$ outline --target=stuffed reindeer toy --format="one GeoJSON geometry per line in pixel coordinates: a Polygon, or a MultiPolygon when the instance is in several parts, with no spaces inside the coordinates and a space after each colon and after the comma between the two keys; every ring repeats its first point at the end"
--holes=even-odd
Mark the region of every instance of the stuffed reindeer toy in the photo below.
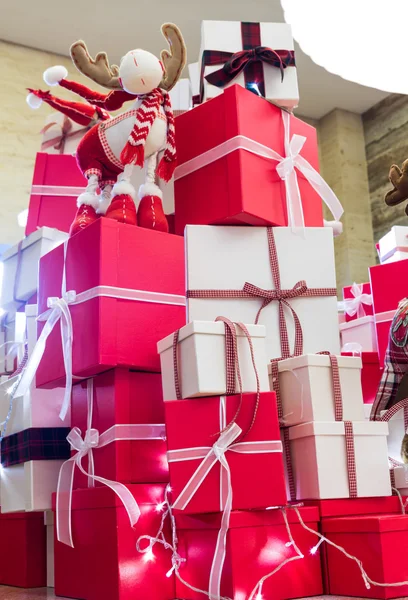
{"type": "Polygon", "coordinates": [[[96,92],[79,83],[67,80],[67,69],[62,66],[51,67],[44,72],[44,81],[51,86],[59,85],[83,97],[89,104],[67,101],[54,97],[47,91],[31,90],[27,100],[31,108],[38,108],[43,101],[81,125],[93,125],[80,142],[76,154],[78,166],[88,181],[87,189],[77,198],[78,210],[70,231],[71,236],[96,220],[101,215],[126,223],[168,232],[168,224],[163,210],[161,189],[156,185],[156,176],[167,182],[172,177],[176,164],[176,156],[174,118],[168,93],[177,82],[186,63],[186,51],[181,32],[174,24],[164,24],[161,29],[169,44],[170,52],[163,49],[160,60],[149,52],[139,49],[128,52],[122,59],[119,67],[115,65],[110,66],[106,53],[100,52],[92,59],[84,42],[80,41],[73,44],[70,51],[72,60],[80,72],[90,79],[111,91],[107,94],[96,92]],[[142,168],[146,160],[145,184],[139,190],[140,204],[136,215],[135,197],[136,193],[130,181],[134,166],[142,168]],[[109,113],[118,110],[128,101],[133,102],[127,111],[112,118],[109,113]]]}

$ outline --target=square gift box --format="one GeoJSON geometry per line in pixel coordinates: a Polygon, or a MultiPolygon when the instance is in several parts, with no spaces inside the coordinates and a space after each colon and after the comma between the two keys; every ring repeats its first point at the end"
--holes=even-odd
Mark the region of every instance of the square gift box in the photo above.
{"type": "Polygon", "coordinates": [[[361,421],[352,423],[352,432],[348,433],[348,424],[341,421],[335,422],[319,422],[315,421],[289,428],[290,450],[296,489],[296,500],[311,499],[345,498],[350,497],[354,486],[357,497],[391,496],[388,460],[387,439],[388,429],[387,423],[361,421]]]}
{"type": "Polygon", "coordinates": [[[192,102],[191,87],[189,79],[183,78],[179,79],[175,86],[169,92],[173,113],[176,116],[182,114],[188,110],[192,107],[192,102]]]}
{"type": "Polygon", "coordinates": [[[374,316],[366,316],[346,322],[340,323],[341,346],[346,350],[349,346],[351,344],[360,346],[362,352],[377,352],[377,336],[374,316]]]}
{"type": "MultiPolygon", "coordinates": [[[[73,237],[68,241],[65,262],[66,288],[75,298],[68,299],[73,329],[72,367],[74,376],[89,377],[116,366],[124,366],[144,371],[160,372],[160,361],[157,352],[157,342],[185,324],[184,243],[182,237],[119,223],[111,219],[101,218],[73,237]]],[[[37,386],[56,387],[64,384],[65,374],[61,342],[61,332],[58,324],[47,339],[45,351],[37,371],[37,386]]],[[[49,297],[61,297],[62,277],[64,262],[64,247],[59,247],[42,260],[40,266],[39,313],[46,311],[49,297]]],[[[44,322],[39,322],[39,332],[44,326],[44,322]]]]}
{"type": "Polygon", "coordinates": [[[271,392],[260,393],[258,409],[256,394],[243,394],[240,407],[240,395],[171,401],[165,403],[167,440],[170,478],[175,508],[180,508],[187,514],[219,512],[223,507],[223,496],[220,492],[224,479],[224,469],[215,454],[211,467],[201,481],[195,478],[195,473],[214,444],[227,446],[224,455],[230,468],[233,497],[232,502],[232,510],[240,510],[286,505],[286,497],[281,444],[275,394],[271,392]],[[224,436],[232,429],[225,429],[235,416],[238,427],[243,431],[241,436],[227,443],[224,436]],[[194,492],[185,506],[181,507],[185,487],[194,476],[194,492]]]}
{"type": "MultiPolygon", "coordinates": [[[[173,575],[165,577],[171,566],[171,552],[158,543],[153,547],[153,560],[146,559],[146,554],[137,553],[136,542],[141,535],[157,536],[162,514],[156,507],[163,501],[165,485],[127,485],[139,505],[141,515],[135,527],[131,527],[127,513],[116,494],[106,487],[74,491],[72,499],[72,530],[74,549],[55,540],[55,595],[86,600],[132,600],[136,598],[152,600],[172,600],[175,596],[173,575]]],[[[167,520],[164,530],[165,539],[172,542],[167,520]]],[[[144,540],[142,547],[147,546],[144,540]]]]}
{"type": "MultiPolygon", "coordinates": [[[[281,510],[269,510],[267,511],[236,511],[231,514],[230,525],[226,542],[226,558],[221,584],[221,596],[241,600],[247,600],[260,579],[278,567],[284,560],[296,555],[292,546],[288,545],[289,539],[281,510]]],[[[323,591],[319,551],[313,555],[310,551],[319,539],[301,526],[295,511],[288,509],[287,514],[290,530],[297,545],[305,557],[301,560],[292,561],[262,584],[262,598],[271,598],[281,600],[321,595],[323,591]]],[[[220,522],[220,515],[176,515],[176,521],[180,555],[187,560],[180,568],[180,576],[191,585],[202,590],[208,589],[208,583],[220,522]]],[[[317,532],[318,526],[318,511],[313,508],[299,508],[300,515],[308,527],[317,532]]],[[[188,600],[200,600],[202,595],[185,586],[176,578],[176,597],[188,600]]]]}
{"type": "MultiPolygon", "coordinates": [[[[368,576],[379,583],[396,583],[408,580],[408,565],[406,559],[406,550],[408,546],[408,515],[378,515],[362,516],[355,517],[349,517],[326,519],[322,521],[322,532],[329,540],[343,547],[346,551],[360,560],[368,576]]],[[[351,560],[335,548],[326,545],[326,563],[323,568],[327,571],[330,595],[341,596],[384,599],[406,597],[408,593],[408,585],[378,587],[373,585],[367,588],[355,561],[351,560]]]]}
{"type": "Polygon", "coordinates": [[[299,155],[309,163],[315,171],[319,171],[318,152],[316,130],[310,125],[287,113],[284,119],[280,109],[239,86],[233,86],[211,102],[205,103],[178,117],[176,129],[178,164],[174,177],[176,228],[176,233],[182,234],[187,224],[234,225],[264,225],[289,226],[288,210],[292,210],[295,217],[302,210],[306,227],[323,226],[322,199],[296,165],[293,176],[297,178],[299,190],[299,207],[290,206],[285,185],[278,172],[281,161],[276,154],[283,160],[287,153],[285,149],[285,128],[289,137],[297,135],[306,139],[299,155]]]}
{"type": "Polygon", "coordinates": [[[285,321],[288,332],[290,353],[293,354],[296,326],[288,305],[295,311],[299,319],[303,334],[303,353],[312,353],[323,351],[340,354],[339,333],[332,228],[306,228],[303,235],[297,235],[289,228],[187,226],[186,231],[187,291],[188,320],[213,320],[222,315],[235,322],[254,323],[265,299],[271,298],[271,302],[264,306],[258,321],[266,326],[266,347],[268,360],[283,356],[280,336],[279,301],[277,297],[277,270],[280,271],[280,288],[285,291],[282,295],[286,298],[284,307],[285,321]],[[272,271],[271,262],[272,245],[276,250],[277,260],[272,271]]]}
{"type": "Polygon", "coordinates": [[[244,69],[233,78],[225,81],[227,87],[233,84],[238,84],[244,88],[256,89],[259,94],[281,106],[288,108],[293,108],[297,106],[299,101],[299,95],[294,53],[294,44],[290,25],[283,23],[253,23],[234,21],[212,21],[204,20],[201,26],[201,45],[199,59],[199,70],[202,93],[201,101],[209,100],[222,93],[223,87],[219,87],[208,82],[206,76],[223,69],[223,65],[236,53],[253,50],[257,52],[261,47],[281,55],[282,61],[289,66],[279,69],[279,62],[275,65],[262,60],[264,54],[259,52],[260,59],[253,61],[248,60],[244,69]]]}
{"type": "MultiPolygon", "coordinates": [[[[175,384],[175,369],[177,369],[182,398],[187,398],[227,394],[227,364],[225,327],[223,322],[205,321],[194,321],[181,328],[178,335],[177,354],[177,365],[174,364],[173,347],[174,333],[158,343],[158,352],[160,353],[164,401],[177,399],[175,384]]],[[[260,392],[269,391],[269,385],[267,373],[267,358],[265,344],[265,327],[261,325],[246,325],[250,338],[249,342],[241,328],[235,325],[237,340],[237,358],[242,381],[242,392],[257,392],[256,376],[258,375],[260,392]],[[252,345],[255,363],[255,370],[252,362],[250,344],[252,345]]],[[[239,392],[239,385],[235,365],[228,366],[235,374],[235,390],[239,392]]]]}
{"type": "Polygon", "coordinates": [[[385,264],[402,260],[408,258],[408,227],[404,226],[393,226],[389,232],[379,240],[378,247],[378,251],[381,264],[385,264]]]}
{"type": "MultiPolygon", "coordinates": [[[[312,421],[335,421],[335,403],[333,389],[333,376],[329,355],[307,354],[300,356],[278,361],[280,395],[282,406],[282,423],[286,426],[291,426],[312,421]]],[[[349,357],[337,356],[342,400],[343,416],[344,420],[355,421],[364,421],[364,414],[361,381],[361,359],[357,357],[349,357]]],[[[271,365],[268,366],[271,389],[274,389],[271,365]]]]}
{"type": "Polygon", "coordinates": [[[90,127],[85,127],[75,122],[65,115],[59,112],[54,112],[47,116],[44,127],[42,131],[43,136],[41,146],[41,152],[45,152],[49,154],[68,155],[74,155],[81,140],[90,127]]]}

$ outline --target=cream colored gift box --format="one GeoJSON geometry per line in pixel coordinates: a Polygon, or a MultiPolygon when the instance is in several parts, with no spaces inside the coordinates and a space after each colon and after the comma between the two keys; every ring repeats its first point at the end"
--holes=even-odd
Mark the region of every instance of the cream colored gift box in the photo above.
{"type": "MultiPolygon", "coordinates": [[[[314,499],[346,498],[350,495],[347,463],[345,429],[344,422],[312,422],[289,428],[290,449],[296,488],[296,496],[297,500],[314,499]]],[[[391,489],[388,460],[387,442],[388,424],[384,422],[373,422],[361,421],[353,423],[353,435],[355,451],[357,490],[358,497],[391,496],[391,489]]]]}
{"type": "Polygon", "coordinates": [[[395,480],[395,487],[399,492],[403,496],[408,496],[408,465],[402,465],[394,468],[393,469],[394,476],[395,480]]]}
{"type": "Polygon", "coordinates": [[[379,255],[381,264],[384,264],[406,259],[408,258],[408,226],[393,226],[389,232],[379,240],[379,255]]]}
{"type": "MultiPolygon", "coordinates": [[[[273,290],[274,286],[270,264],[267,229],[263,227],[210,226],[188,225],[185,230],[187,274],[187,290],[243,290],[244,284],[248,282],[265,290],[273,290]]],[[[291,228],[273,227],[280,270],[282,290],[292,289],[299,281],[304,280],[309,288],[336,288],[333,237],[331,228],[306,228],[303,233],[295,234],[291,228]]],[[[324,350],[340,355],[340,343],[336,295],[316,297],[300,297],[287,300],[300,319],[303,333],[303,353],[314,353],[324,350]]],[[[262,304],[262,298],[189,298],[187,300],[188,321],[198,320],[213,321],[219,316],[225,316],[234,322],[253,323],[262,304]]],[[[259,323],[266,325],[266,348],[268,360],[282,356],[279,332],[279,309],[277,301],[273,301],[261,311],[259,323]]],[[[295,328],[293,318],[285,307],[285,314],[291,351],[293,351],[295,328]]]]}
{"type": "MultiPolygon", "coordinates": [[[[198,69],[200,75],[204,50],[213,51],[223,51],[235,53],[243,50],[243,45],[241,31],[241,21],[203,21],[201,27],[201,44],[198,69]]],[[[279,105],[288,108],[293,108],[297,106],[299,101],[299,95],[296,66],[284,68],[283,79],[279,68],[263,63],[263,68],[265,88],[265,97],[279,105]]],[[[260,45],[275,50],[294,50],[294,43],[290,25],[283,23],[272,23],[260,22],[260,45]]],[[[224,89],[210,84],[204,78],[204,96],[203,101],[208,100],[221,94],[224,89]]],[[[242,72],[224,87],[236,84],[246,87],[244,73],[242,72]]],[[[223,64],[215,66],[206,66],[204,70],[204,76],[221,69],[223,64]]]]}
{"type": "MultiPolygon", "coordinates": [[[[335,404],[333,390],[333,382],[330,357],[326,355],[308,354],[283,360],[278,362],[280,392],[283,414],[283,425],[291,426],[312,421],[335,421],[335,404]]],[[[361,371],[362,365],[361,358],[353,357],[337,356],[343,404],[343,419],[351,421],[363,421],[365,417],[361,383],[361,371]]],[[[271,365],[269,365],[270,390],[274,389],[271,365]]]]}
{"type": "Polygon", "coordinates": [[[377,340],[374,316],[365,316],[348,322],[344,322],[340,324],[341,343],[342,347],[350,343],[356,343],[360,345],[362,352],[377,352],[377,340]]]}
{"type": "MultiPolygon", "coordinates": [[[[190,398],[226,394],[226,362],[225,331],[224,322],[193,321],[180,329],[178,348],[178,367],[182,398],[190,398]]],[[[173,334],[158,342],[158,350],[160,354],[163,390],[163,396],[165,401],[176,399],[174,376],[173,343],[173,334]]],[[[257,388],[255,371],[252,362],[249,343],[243,332],[239,327],[235,327],[237,335],[237,345],[239,365],[242,379],[242,392],[256,392],[257,388]]],[[[253,348],[256,367],[258,373],[261,392],[269,391],[265,342],[265,327],[258,325],[247,325],[253,348]]],[[[236,380],[236,391],[239,392],[239,384],[236,380]]]]}

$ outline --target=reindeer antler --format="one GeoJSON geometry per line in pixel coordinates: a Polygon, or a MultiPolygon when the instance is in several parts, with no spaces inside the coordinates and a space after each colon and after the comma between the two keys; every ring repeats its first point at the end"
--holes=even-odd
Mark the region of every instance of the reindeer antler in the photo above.
{"type": "MultiPolygon", "coordinates": [[[[389,179],[393,186],[393,189],[386,193],[384,200],[388,206],[394,206],[399,204],[408,199],[408,158],[402,165],[402,170],[396,165],[392,165],[389,174],[389,179]]],[[[408,206],[406,212],[408,211],[408,206]]]]}
{"type": "Polygon", "coordinates": [[[169,91],[172,89],[179,79],[186,63],[186,49],[183,37],[178,27],[174,24],[170,23],[162,24],[162,32],[170,47],[170,52],[164,49],[161,53],[161,59],[164,66],[164,76],[159,87],[169,91]]]}
{"type": "Polygon", "coordinates": [[[90,56],[84,41],[80,40],[72,45],[70,49],[71,58],[79,71],[87,77],[104,87],[110,89],[122,89],[119,80],[119,68],[115,65],[109,65],[107,54],[104,52],[99,52],[94,59],[90,56]]]}

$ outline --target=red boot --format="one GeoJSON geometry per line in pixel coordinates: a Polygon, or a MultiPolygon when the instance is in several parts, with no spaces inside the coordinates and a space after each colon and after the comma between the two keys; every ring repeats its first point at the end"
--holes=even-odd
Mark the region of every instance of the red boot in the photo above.
{"type": "Polygon", "coordinates": [[[76,215],[74,220],[71,225],[69,233],[70,237],[71,237],[80,231],[84,229],[89,225],[94,222],[99,218],[94,207],[86,204],[83,204],[78,207],[76,215]]]}
{"type": "Polygon", "coordinates": [[[140,227],[142,227],[168,233],[169,229],[168,223],[164,211],[162,203],[162,193],[159,187],[152,183],[148,183],[140,188],[139,195],[141,197],[138,209],[138,222],[140,227]]]}
{"type": "Polygon", "coordinates": [[[119,222],[131,225],[137,225],[137,214],[134,200],[136,193],[133,186],[127,180],[121,180],[115,184],[112,190],[112,200],[105,214],[105,217],[113,219],[119,222]]]}

